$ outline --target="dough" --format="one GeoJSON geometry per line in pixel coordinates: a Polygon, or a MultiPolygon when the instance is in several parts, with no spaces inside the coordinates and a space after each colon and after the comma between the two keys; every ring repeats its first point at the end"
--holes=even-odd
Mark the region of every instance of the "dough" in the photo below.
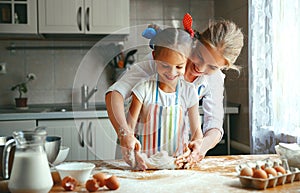
{"type": "Polygon", "coordinates": [[[169,156],[167,152],[166,151],[162,151],[153,155],[148,158],[148,157],[145,153],[141,153],[141,155],[145,161],[148,168],[149,169],[175,169],[179,167],[175,164],[175,158],[169,156]]]}

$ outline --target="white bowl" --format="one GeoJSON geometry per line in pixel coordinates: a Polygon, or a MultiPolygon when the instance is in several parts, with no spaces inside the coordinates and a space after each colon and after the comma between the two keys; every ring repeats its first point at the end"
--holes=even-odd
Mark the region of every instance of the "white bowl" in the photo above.
{"type": "Polygon", "coordinates": [[[95,164],[91,163],[79,162],[66,162],[60,164],[55,167],[59,174],[61,179],[62,179],[66,176],[71,176],[78,180],[79,183],[81,184],[85,184],[85,183],[89,178],[91,174],[91,171],[95,168],[95,164]]]}
{"type": "Polygon", "coordinates": [[[57,165],[61,163],[66,160],[67,157],[69,153],[70,148],[66,146],[60,146],[60,149],[58,154],[54,162],[52,163],[55,165],[57,165]]]}
{"type": "Polygon", "coordinates": [[[275,146],[276,153],[280,155],[282,157],[286,158],[288,161],[289,166],[300,168],[300,146],[298,144],[292,143],[278,143],[280,144],[275,146]]]}

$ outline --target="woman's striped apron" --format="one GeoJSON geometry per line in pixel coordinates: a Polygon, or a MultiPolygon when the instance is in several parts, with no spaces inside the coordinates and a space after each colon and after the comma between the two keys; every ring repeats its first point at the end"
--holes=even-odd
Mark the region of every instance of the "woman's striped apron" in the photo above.
{"type": "Polygon", "coordinates": [[[156,81],[156,87],[155,92],[152,92],[155,99],[155,104],[149,104],[148,109],[144,123],[140,125],[138,132],[138,139],[140,140],[142,147],[142,151],[149,156],[154,154],[162,150],[167,151],[170,156],[177,156],[183,153],[183,144],[185,143],[184,130],[184,124],[183,111],[178,95],[180,88],[179,84],[177,84],[175,95],[176,97],[175,104],[168,106],[164,106],[160,105],[158,101],[159,83],[160,82],[156,81]]]}

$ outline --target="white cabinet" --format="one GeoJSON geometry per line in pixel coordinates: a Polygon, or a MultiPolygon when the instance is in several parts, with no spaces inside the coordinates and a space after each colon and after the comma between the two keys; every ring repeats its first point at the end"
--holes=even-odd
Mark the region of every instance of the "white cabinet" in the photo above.
{"type": "Polygon", "coordinates": [[[119,30],[118,34],[129,34],[129,0],[59,0],[39,0],[39,33],[50,33],[55,34],[55,33],[78,34],[108,34],[113,33],[119,30]]]}
{"type": "Polygon", "coordinates": [[[39,126],[45,126],[49,135],[57,135],[62,137],[62,144],[66,146],[70,147],[70,151],[67,160],[91,160],[100,159],[104,160],[115,159],[116,141],[117,137],[111,124],[108,118],[94,118],[92,119],[87,119],[65,120],[39,120],[38,123],[39,126]]]}
{"type": "Polygon", "coordinates": [[[117,136],[115,131],[109,119],[107,118],[100,118],[95,122],[94,123],[95,133],[93,141],[94,143],[93,145],[97,161],[98,159],[105,160],[110,160],[115,159],[117,136]]]}
{"type": "Polygon", "coordinates": [[[0,3],[0,33],[4,33],[23,34],[37,34],[37,0],[1,0],[0,3]]]}
{"type": "Polygon", "coordinates": [[[19,120],[17,121],[0,121],[0,136],[12,136],[12,133],[15,131],[34,130],[36,127],[36,120],[19,120]]]}

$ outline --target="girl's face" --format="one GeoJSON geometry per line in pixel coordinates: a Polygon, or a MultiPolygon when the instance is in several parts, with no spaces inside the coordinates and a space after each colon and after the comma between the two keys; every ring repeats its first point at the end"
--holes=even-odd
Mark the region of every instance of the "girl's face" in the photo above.
{"type": "Polygon", "coordinates": [[[187,80],[191,79],[191,77],[197,77],[203,75],[208,75],[214,73],[215,71],[224,67],[226,63],[226,61],[222,55],[220,54],[218,50],[214,49],[209,46],[206,46],[202,44],[201,45],[199,44],[193,51],[191,55],[187,64],[186,72],[186,76],[187,80]]]}
{"type": "Polygon", "coordinates": [[[187,60],[186,57],[177,52],[167,48],[161,48],[158,52],[154,51],[153,53],[153,57],[156,61],[157,67],[157,72],[159,75],[159,79],[160,83],[173,87],[177,85],[178,78],[185,73],[185,69],[187,60]]]}

